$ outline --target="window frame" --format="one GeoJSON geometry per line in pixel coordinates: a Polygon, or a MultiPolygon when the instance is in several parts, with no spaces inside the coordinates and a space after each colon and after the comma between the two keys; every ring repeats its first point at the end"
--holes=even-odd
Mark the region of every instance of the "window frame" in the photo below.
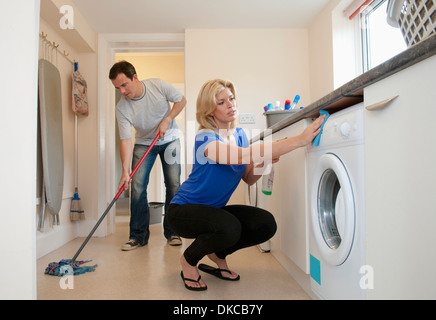
{"type": "Polygon", "coordinates": [[[368,22],[370,15],[386,2],[387,0],[375,0],[369,4],[359,15],[360,23],[361,34],[362,54],[362,64],[363,72],[369,71],[371,66],[371,57],[370,52],[371,46],[370,41],[370,29],[368,26],[368,22]]]}

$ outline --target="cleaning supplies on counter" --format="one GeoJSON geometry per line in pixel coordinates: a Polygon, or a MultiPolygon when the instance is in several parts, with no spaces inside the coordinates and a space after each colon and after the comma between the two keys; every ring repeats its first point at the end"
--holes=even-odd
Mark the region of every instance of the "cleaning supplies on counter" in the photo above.
{"type": "MultiPolygon", "coordinates": [[[[300,99],[300,96],[298,95],[296,95],[293,101],[293,102],[290,107],[291,107],[292,110],[296,110],[297,109],[296,105],[297,105],[300,99]]],[[[303,109],[303,107],[299,108],[302,109],[303,109]]]]}
{"type": "MultiPolygon", "coordinates": [[[[291,100],[286,100],[283,107],[281,107],[280,101],[276,100],[274,106],[272,103],[268,103],[268,105],[264,107],[264,110],[265,112],[270,111],[274,111],[293,110],[297,110],[297,105],[300,99],[300,95],[296,95],[292,103],[291,104],[291,100]]],[[[303,109],[303,107],[299,108],[302,109],[303,109]]]]}
{"type": "Polygon", "coordinates": [[[296,95],[292,103],[291,104],[291,100],[285,100],[283,108],[280,104],[280,101],[275,101],[274,107],[272,103],[268,103],[268,105],[264,107],[264,114],[263,114],[266,118],[268,128],[287,117],[301,109],[303,109],[303,106],[298,110],[297,105],[300,99],[300,95],[296,95]]]}
{"type": "Polygon", "coordinates": [[[287,110],[291,109],[291,104],[290,100],[286,100],[285,103],[285,110],[287,110]]]}

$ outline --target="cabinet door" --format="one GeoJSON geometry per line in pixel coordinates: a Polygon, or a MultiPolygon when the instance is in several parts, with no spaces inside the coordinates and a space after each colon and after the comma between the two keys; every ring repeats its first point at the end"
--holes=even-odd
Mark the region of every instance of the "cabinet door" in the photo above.
{"type": "Polygon", "coordinates": [[[373,111],[365,110],[365,172],[366,186],[365,190],[367,233],[367,264],[373,266],[375,277],[375,290],[369,290],[368,298],[417,299],[436,298],[433,276],[436,257],[434,247],[436,240],[436,208],[435,204],[436,192],[436,87],[435,83],[436,55],[419,63],[374,84],[364,90],[365,107],[369,109],[380,102],[398,96],[397,98],[385,105],[381,104],[373,111]]]}
{"type": "MultiPolygon", "coordinates": [[[[281,215],[281,248],[283,253],[288,257],[301,269],[308,274],[309,270],[308,235],[308,220],[306,200],[306,157],[305,148],[299,148],[281,157],[278,164],[280,169],[281,215]]],[[[277,136],[277,140],[298,135],[304,130],[304,121],[300,121],[287,128],[283,129],[277,136]]]]}
{"type": "MultiPolygon", "coordinates": [[[[280,227],[281,223],[281,216],[282,206],[281,202],[282,196],[280,184],[281,182],[281,172],[278,163],[273,165],[274,171],[274,175],[273,186],[271,195],[265,195],[262,191],[262,181],[264,177],[261,177],[258,182],[260,190],[259,195],[259,206],[272,213],[276,221],[278,227],[275,235],[271,240],[271,251],[281,251],[281,245],[280,241],[281,237],[281,231],[280,227]]],[[[277,132],[271,136],[266,137],[264,141],[266,143],[270,143],[277,140],[277,132]]]]}

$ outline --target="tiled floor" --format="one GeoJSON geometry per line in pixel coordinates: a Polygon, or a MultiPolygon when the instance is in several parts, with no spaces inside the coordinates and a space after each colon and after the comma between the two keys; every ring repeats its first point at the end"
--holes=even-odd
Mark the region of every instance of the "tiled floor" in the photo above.
{"type": "MultiPolygon", "coordinates": [[[[121,251],[120,247],[128,238],[128,222],[117,222],[116,233],[105,238],[92,238],[77,259],[82,260],[93,259],[88,265],[99,264],[95,272],[74,276],[73,289],[62,289],[60,283],[62,278],[43,274],[46,267],[50,262],[58,261],[64,258],[71,258],[83,242],[84,238],[78,238],[49,254],[41,258],[37,262],[38,273],[37,280],[37,298],[41,300],[46,299],[118,299],[189,300],[234,300],[254,300],[258,299],[273,300],[305,300],[310,298],[276,260],[270,253],[262,253],[257,247],[253,247],[239,251],[228,258],[230,267],[241,275],[241,280],[237,282],[223,281],[210,275],[201,273],[202,277],[208,286],[208,291],[194,292],[186,290],[180,277],[180,270],[179,259],[181,254],[191,240],[183,239],[183,245],[178,247],[168,246],[161,232],[162,228],[161,224],[151,225],[151,237],[148,245],[132,251],[126,252],[121,251]]],[[[210,264],[210,260],[206,258],[201,262],[210,264]]]]}

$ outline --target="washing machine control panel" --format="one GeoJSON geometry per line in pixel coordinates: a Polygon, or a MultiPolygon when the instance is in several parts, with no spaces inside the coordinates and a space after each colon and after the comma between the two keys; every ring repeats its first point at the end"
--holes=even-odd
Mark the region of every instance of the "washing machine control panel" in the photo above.
{"type": "Polygon", "coordinates": [[[351,131],[351,127],[349,123],[347,122],[345,122],[341,124],[340,128],[340,132],[344,138],[349,138],[351,131]]]}
{"type": "Polygon", "coordinates": [[[358,105],[354,106],[332,114],[327,121],[324,126],[320,141],[319,147],[323,147],[346,142],[352,143],[361,142],[364,136],[363,115],[363,103],[358,105]]]}

